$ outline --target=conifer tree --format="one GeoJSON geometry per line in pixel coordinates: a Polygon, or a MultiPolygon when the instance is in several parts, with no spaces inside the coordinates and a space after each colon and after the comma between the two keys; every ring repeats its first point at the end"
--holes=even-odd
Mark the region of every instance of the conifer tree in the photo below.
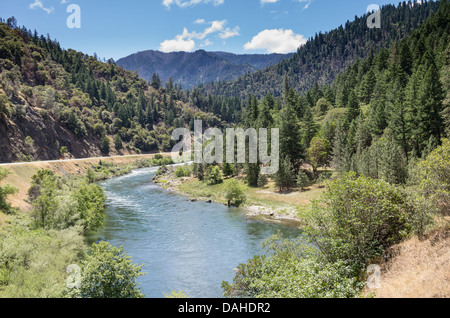
{"type": "Polygon", "coordinates": [[[281,191],[286,190],[290,190],[291,187],[294,186],[295,182],[295,170],[293,165],[289,156],[284,156],[280,161],[280,166],[278,171],[274,176],[274,180],[276,185],[279,189],[281,191]]]}
{"type": "Polygon", "coordinates": [[[354,90],[352,90],[349,95],[349,97],[347,107],[347,120],[348,124],[349,124],[359,116],[361,110],[359,104],[356,94],[354,90]]]}
{"type": "Polygon", "coordinates": [[[349,171],[349,165],[350,155],[348,150],[347,141],[347,137],[343,127],[339,122],[336,128],[336,132],[333,144],[333,162],[336,167],[336,170],[342,173],[349,171]]]}

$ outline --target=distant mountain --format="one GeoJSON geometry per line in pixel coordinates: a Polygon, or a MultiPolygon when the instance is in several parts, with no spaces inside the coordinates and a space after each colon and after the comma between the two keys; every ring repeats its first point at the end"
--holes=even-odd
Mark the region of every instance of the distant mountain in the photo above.
{"type": "Polygon", "coordinates": [[[283,60],[292,56],[292,54],[273,54],[267,55],[261,54],[241,55],[224,52],[208,52],[201,50],[192,53],[184,52],[163,53],[158,51],[149,50],[147,51],[139,52],[118,60],[117,65],[121,66],[130,71],[137,71],[140,76],[150,82],[154,73],[158,74],[162,81],[166,82],[171,76],[175,83],[181,84],[184,89],[190,89],[198,85],[210,82],[221,81],[230,81],[234,80],[240,76],[255,72],[276,64],[283,60]]]}
{"type": "Polygon", "coordinates": [[[262,98],[269,92],[275,97],[281,97],[283,90],[284,75],[288,75],[289,85],[298,93],[304,93],[316,85],[330,85],[340,73],[344,71],[358,60],[366,58],[379,52],[381,48],[388,48],[394,43],[408,36],[420,27],[430,15],[439,9],[440,1],[423,1],[414,5],[409,2],[402,2],[397,6],[389,4],[382,7],[381,12],[381,29],[371,29],[367,27],[368,13],[349,21],[335,29],[324,33],[320,32],[311,38],[290,57],[270,67],[251,73],[246,73],[234,81],[219,83],[208,83],[203,86],[202,93],[216,95],[232,97],[238,96],[245,100],[249,94],[262,98]]]}

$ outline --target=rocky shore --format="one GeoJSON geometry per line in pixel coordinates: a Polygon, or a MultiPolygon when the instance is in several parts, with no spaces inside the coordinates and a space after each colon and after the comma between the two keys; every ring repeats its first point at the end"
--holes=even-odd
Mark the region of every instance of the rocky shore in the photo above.
{"type": "MultiPolygon", "coordinates": [[[[245,217],[266,222],[279,224],[301,228],[303,224],[302,220],[296,216],[296,209],[277,208],[269,207],[262,204],[258,204],[256,205],[246,205],[239,207],[245,211],[245,217]]],[[[194,196],[181,190],[180,186],[186,182],[188,182],[194,178],[189,177],[181,178],[175,177],[175,171],[176,167],[171,166],[160,169],[160,174],[153,178],[153,182],[168,191],[187,197],[187,200],[192,202],[203,201],[209,203],[214,203],[210,198],[204,197],[194,196]]],[[[227,205],[225,202],[214,202],[217,203],[227,205]]]]}

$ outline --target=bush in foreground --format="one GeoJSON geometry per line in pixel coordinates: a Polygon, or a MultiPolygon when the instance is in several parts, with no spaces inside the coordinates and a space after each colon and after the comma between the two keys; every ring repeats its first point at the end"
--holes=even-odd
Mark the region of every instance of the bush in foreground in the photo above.
{"type": "Polygon", "coordinates": [[[384,181],[361,176],[359,177],[354,173],[347,173],[340,179],[333,181],[328,184],[329,189],[324,194],[322,199],[314,202],[311,212],[307,215],[307,233],[314,244],[319,247],[328,260],[334,262],[342,260],[353,267],[356,274],[364,267],[367,260],[381,255],[386,248],[401,241],[413,230],[411,220],[415,210],[411,204],[405,191],[384,181]]]}
{"type": "Polygon", "coordinates": [[[356,278],[351,277],[350,269],[341,262],[329,263],[314,250],[307,246],[300,240],[284,240],[279,236],[275,236],[265,242],[266,252],[270,256],[256,256],[245,264],[239,265],[232,283],[222,282],[225,297],[280,298],[346,298],[358,296],[363,284],[357,282],[356,278]]]}
{"type": "Polygon", "coordinates": [[[88,254],[81,264],[81,272],[80,289],[69,291],[71,296],[85,298],[143,298],[144,296],[139,288],[139,284],[135,280],[144,274],[141,272],[143,265],[137,265],[133,264],[131,258],[124,252],[122,247],[115,247],[104,241],[90,247],[88,254]]]}

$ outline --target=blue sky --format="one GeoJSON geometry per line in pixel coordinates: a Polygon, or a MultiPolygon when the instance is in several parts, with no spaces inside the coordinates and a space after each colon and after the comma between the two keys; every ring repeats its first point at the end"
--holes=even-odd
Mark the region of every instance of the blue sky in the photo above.
{"type": "Polygon", "coordinates": [[[326,32],[346,22],[364,14],[370,4],[384,5],[389,3],[398,4],[399,1],[376,0],[145,0],[20,0],[1,1],[0,8],[0,17],[5,18],[15,16],[20,25],[57,39],[66,50],[70,48],[90,54],[96,53],[100,57],[117,59],[136,52],[150,49],[165,51],[191,51],[202,49],[209,51],[226,51],[240,54],[261,53],[283,53],[295,51],[298,46],[319,31],[326,32]],[[66,10],[70,4],[77,4],[81,11],[81,28],[69,28],[66,22],[71,13],[66,10]]]}

